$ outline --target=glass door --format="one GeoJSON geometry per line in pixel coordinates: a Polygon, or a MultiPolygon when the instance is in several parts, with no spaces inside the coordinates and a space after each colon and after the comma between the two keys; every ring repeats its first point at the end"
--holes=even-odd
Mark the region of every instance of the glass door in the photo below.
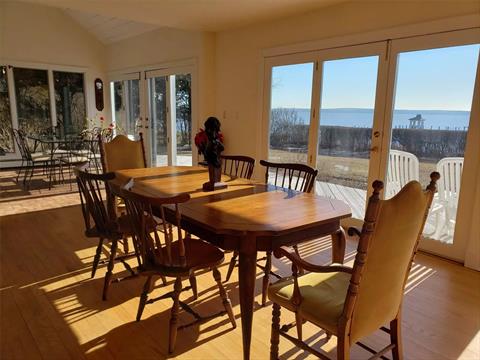
{"type": "Polygon", "coordinates": [[[137,136],[142,126],[140,110],[140,82],[139,73],[135,73],[125,79],[110,82],[111,90],[112,118],[115,125],[115,132],[118,133],[127,135],[130,139],[135,139],[137,136]]]}
{"type": "Polygon", "coordinates": [[[149,138],[150,142],[151,160],[152,166],[165,166],[169,164],[168,157],[168,143],[169,141],[167,125],[167,90],[168,76],[160,76],[148,79],[148,94],[149,104],[150,134],[149,138]]]}
{"type": "Polygon", "coordinates": [[[164,166],[171,165],[192,166],[192,76],[191,71],[169,70],[146,71],[146,76],[148,116],[146,128],[149,128],[148,147],[152,166],[164,166]]]}
{"type": "Polygon", "coordinates": [[[308,163],[309,139],[309,134],[311,125],[312,111],[312,89],[314,70],[314,62],[307,62],[287,65],[275,66],[271,67],[271,87],[270,91],[271,95],[270,104],[269,138],[268,159],[273,162],[308,163]]]}
{"type": "MultiPolygon", "coordinates": [[[[436,36],[426,37],[408,41],[404,40],[392,41],[392,55],[391,78],[396,80],[391,85],[392,104],[389,119],[390,131],[386,174],[386,199],[393,196],[409,181],[418,179],[423,185],[429,183],[429,174],[433,171],[438,171],[441,176],[424,231],[424,238],[419,245],[421,249],[458,260],[463,260],[464,252],[464,240],[457,236],[459,215],[461,211],[463,187],[464,162],[467,142],[471,125],[470,121],[473,96],[479,56],[478,38],[466,36],[452,36],[450,45],[440,38],[435,48],[436,36]]],[[[478,154],[471,154],[466,157],[478,157],[478,154]]]]}
{"type": "Polygon", "coordinates": [[[316,167],[318,171],[316,190],[317,194],[341,200],[348,204],[352,211],[352,218],[360,220],[364,218],[369,180],[369,176],[376,176],[376,172],[370,173],[370,162],[372,152],[378,153],[378,144],[371,144],[379,139],[380,133],[377,129],[374,133],[375,108],[380,55],[352,57],[328,60],[322,62],[322,75],[320,101],[320,110],[316,167]]]}

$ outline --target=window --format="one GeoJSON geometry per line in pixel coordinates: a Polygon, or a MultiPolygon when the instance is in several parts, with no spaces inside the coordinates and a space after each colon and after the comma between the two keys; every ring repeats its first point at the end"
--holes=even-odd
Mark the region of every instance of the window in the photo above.
{"type": "Polygon", "coordinates": [[[50,112],[49,86],[48,83],[48,74],[47,70],[41,70],[21,68],[13,68],[15,89],[18,121],[19,128],[24,130],[28,133],[39,133],[52,126],[50,112]]]}
{"type": "Polygon", "coordinates": [[[83,74],[69,72],[53,71],[55,98],[55,102],[57,121],[57,125],[64,134],[77,134],[85,128],[86,122],[86,113],[84,87],[84,81],[83,74]]]}
{"type": "Polygon", "coordinates": [[[14,152],[14,148],[12,132],[12,122],[10,110],[10,103],[8,89],[7,69],[6,66],[1,66],[0,69],[0,150],[6,153],[10,153],[14,152]]]}

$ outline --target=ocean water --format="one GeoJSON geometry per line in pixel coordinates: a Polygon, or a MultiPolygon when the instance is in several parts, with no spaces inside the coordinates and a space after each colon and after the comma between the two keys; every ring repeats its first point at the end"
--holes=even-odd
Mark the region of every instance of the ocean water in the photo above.
{"type": "MultiPolygon", "coordinates": [[[[409,128],[409,119],[415,117],[418,113],[425,119],[424,126],[425,129],[458,130],[464,130],[468,129],[470,115],[470,111],[454,111],[432,110],[395,110],[393,116],[393,128],[409,128]]],[[[320,119],[320,125],[327,125],[351,127],[371,127],[373,120],[373,109],[342,108],[321,110],[320,119]]],[[[294,109],[302,123],[308,124],[310,120],[310,109],[294,109]]]]}

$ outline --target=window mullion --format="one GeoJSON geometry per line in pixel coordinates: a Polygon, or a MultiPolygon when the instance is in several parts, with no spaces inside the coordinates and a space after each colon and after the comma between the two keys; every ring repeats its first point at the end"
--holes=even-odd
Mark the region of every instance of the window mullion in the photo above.
{"type": "Polygon", "coordinates": [[[57,116],[56,112],[55,95],[54,83],[53,70],[49,69],[48,72],[48,77],[49,93],[50,107],[51,121],[52,127],[56,127],[57,125],[57,116]]]}

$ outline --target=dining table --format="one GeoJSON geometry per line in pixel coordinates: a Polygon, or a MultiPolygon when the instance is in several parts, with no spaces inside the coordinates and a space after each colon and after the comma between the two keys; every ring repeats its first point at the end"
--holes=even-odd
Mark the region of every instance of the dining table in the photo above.
{"type": "MultiPolygon", "coordinates": [[[[213,191],[203,191],[202,184],[208,180],[208,171],[205,167],[187,166],[166,166],[149,168],[118,170],[110,185],[117,188],[133,182],[132,191],[154,197],[162,197],[182,193],[190,194],[190,201],[180,204],[181,218],[181,226],[185,231],[225,250],[239,251],[238,279],[244,359],[249,359],[253,318],[257,252],[273,251],[280,246],[292,245],[326,236],[332,236],[332,262],[343,263],[345,251],[345,236],[340,224],[341,219],[351,217],[351,210],[348,205],[339,200],[318,196],[312,193],[304,193],[254,181],[222,175],[222,180],[228,187],[213,191]]],[[[175,213],[166,208],[167,218],[175,213]]]]}

